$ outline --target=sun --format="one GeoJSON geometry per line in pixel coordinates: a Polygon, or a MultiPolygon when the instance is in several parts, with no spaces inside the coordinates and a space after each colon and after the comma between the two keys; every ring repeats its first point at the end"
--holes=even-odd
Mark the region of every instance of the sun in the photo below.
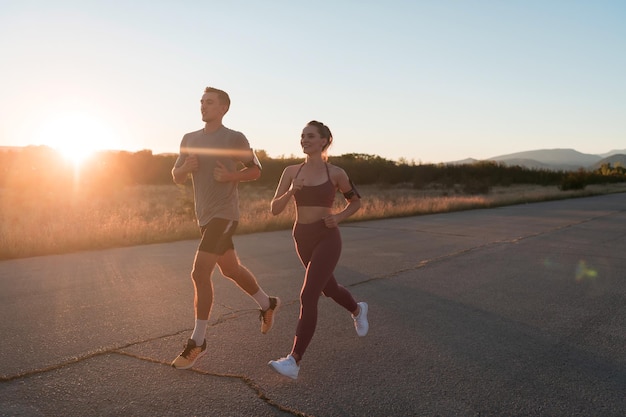
{"type": "Polygon", "coordinates": [[[78,110],[70,110],[51,115],[43,121],[37,134],[37,142],[49,146],[57,151],[66,159],[77,167],[81,165],[98,150],[110,149],[115,139],[110,128],[101,120],[86,112],[78,110]]]}

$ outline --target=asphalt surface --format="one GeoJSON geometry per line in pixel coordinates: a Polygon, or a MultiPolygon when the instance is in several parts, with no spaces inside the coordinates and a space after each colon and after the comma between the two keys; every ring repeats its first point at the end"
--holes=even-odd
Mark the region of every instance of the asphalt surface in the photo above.
{"type": "Polygon", "coordinates": [[[297,382],[283,377],[267,368],[267,361],[289,354],[297,319],[303,271],[296,257],[290,231],[235,236],[235,242],[242,262],[254,272],[267,293],[283,298],[274,329],[267,335],[260,334],[256,304],[216,271],[215,278],[215,304],[207,334],[208,352],[191,370],[181,371],[168,366],[182,348],[193,327],[192,288],[189,273],[197,241],[186,241],[0,262],[0,416],[586,416],[626,416],[626,193],[602,196],[424,216],[342,224],[344,248],[336,276],[361,301],[369,302],[370,334],[357,338],[350,315],[327,298],[321,298],[317,332],[304,358],[297,382]]]}

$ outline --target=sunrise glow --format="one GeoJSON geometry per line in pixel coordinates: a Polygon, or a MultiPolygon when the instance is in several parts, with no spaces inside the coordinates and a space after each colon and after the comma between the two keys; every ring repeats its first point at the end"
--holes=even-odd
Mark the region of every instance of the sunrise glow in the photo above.
{"type": "Polygon", "coordinates": [[[81,166],[95,151],[113,148],[112,144],[116,141],[114,133],[103,121],[88,113],[82,111],[74,110],[54,114],[44,120],[37,134],[36,143],[48,146],[56,150],[66,159],[77,167],[81,166]]]}

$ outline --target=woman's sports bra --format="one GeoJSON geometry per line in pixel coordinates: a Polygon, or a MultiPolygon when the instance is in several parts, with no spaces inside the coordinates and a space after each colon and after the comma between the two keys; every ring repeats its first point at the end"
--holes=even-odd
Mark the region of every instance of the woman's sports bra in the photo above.
{"type": "MultiPolygon", "coordinates": [[[[331,181],[327,163],[326,168],[328,179],[325,183],[313,186],[304,186],[299,190],[294,193],[294,196],[297,206],[303,206],[332,207],[334,203],[336,192],[336,188],[331,181]]],[[[302,164],[298,170],[294,178],[297,178],[304,164],[302,164]]]]}

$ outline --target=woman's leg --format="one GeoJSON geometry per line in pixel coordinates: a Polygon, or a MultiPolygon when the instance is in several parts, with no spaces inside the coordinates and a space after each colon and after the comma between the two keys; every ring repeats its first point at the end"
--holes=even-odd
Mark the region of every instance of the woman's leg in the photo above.
{"type": "Polygon", "coordinates": [[[358,309],[357,303],[350,292],[346,288],[336,282],[334,275],[332,275],[323,291],[323,294],[328,297],[332,298],[335,302],[343,307],[351,313],[355,313],[358,309]]]}
{"type": "Polygon", "coordinates": [[[302,358],[314,334],[317,322],[318,306],[319,298],[332,276],[335,267],[339,259],[341,250],[341,241],[338,229],[323,230],[323,238],[312,242],[308,239],[316,236],[299,236],[297,246],[299,255],[306,268],[306,273],[300,296],[301,303],[300,314],[293,346],[292,353],[297,362],[302,358]]]}

